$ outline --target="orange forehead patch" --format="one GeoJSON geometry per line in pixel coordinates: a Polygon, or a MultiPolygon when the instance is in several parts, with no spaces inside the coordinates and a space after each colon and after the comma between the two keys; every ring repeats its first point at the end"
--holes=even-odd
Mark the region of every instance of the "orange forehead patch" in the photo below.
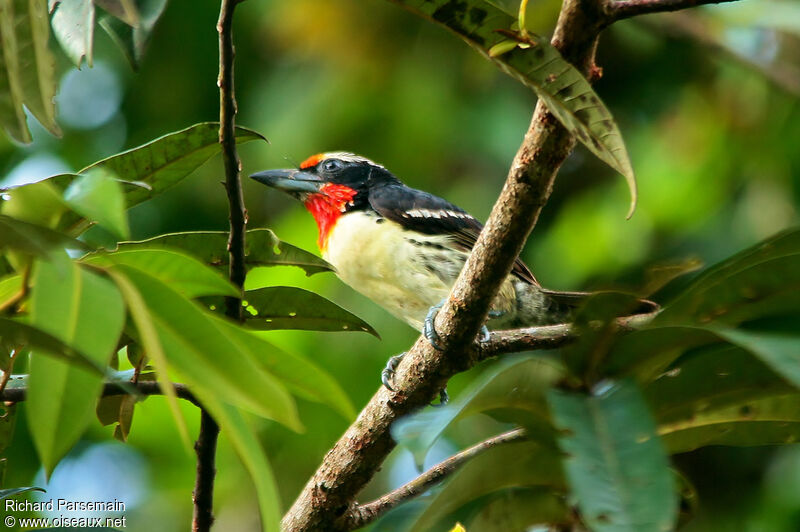
{"type": "Polygon", "coordinates": [[[305,169],[313,167],[317,165],[320,161],[324,159],[325,154],[321,153],[310,156],[304,161],[300,164],[300,169],[305,169]]]}

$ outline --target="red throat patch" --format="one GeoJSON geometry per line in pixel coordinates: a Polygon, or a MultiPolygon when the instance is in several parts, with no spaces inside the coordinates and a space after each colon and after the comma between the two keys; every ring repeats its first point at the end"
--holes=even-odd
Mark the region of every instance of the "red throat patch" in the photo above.
{"type": "Polygon", "coordinates": [[[347,205],[355,196],[357,191],[344,185],[329,183],[320,188],[320,192],[310,195],[305,202],[305,206],[315,219],[319,229],[318,246],[321,251],[325,251],[329,235],[339,218],[345,210],[347,205]]]}

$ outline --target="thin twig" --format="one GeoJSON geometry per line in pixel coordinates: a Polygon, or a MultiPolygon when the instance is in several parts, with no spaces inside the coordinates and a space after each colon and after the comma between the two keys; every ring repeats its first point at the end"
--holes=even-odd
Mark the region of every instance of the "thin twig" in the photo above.
{"type": "Polygon", "coordinates": [[[607,17],[607,23],[611,23],[615,21],[641,15],[666,12],[676,11],[703,5],[715,4],[732,2],[738,0],[603,0],[603,10],[607,17]]]}
{"type": "MultiPolygon", "coordinates": [[[[240,178],[240,162],[236,148],[235,129],[235,116],[237,111],[234,88],[234,52],[232,25],[234,8],[242,0],[221,0],[220,14],[217,25],[219,37],[219,70],[218,83],[220,99],[220,123],[219,136],[225,173],[225,187],[229,203],[230,233],[228,243],[229,257],[229,277],[232,283],[242,289],[246,274],[245,261],[245,247],[246,215],[240,178]]],[[[213,500],[214,480],[216,472],[215,459],[219,426],[204,408],[201,413],[200,431],[195,446],[197,461],[195,487],[193,492],[194,510],[192,532],[208,532],[213,522],[213,500]]],[[[242,298],[228,297],[226,301],[226,315],[236,320],[242,320],[242,298]]]]}
{"type": "MultiPolygon", "coordinates": [[[[128,395],[127,389],[134,388],[141,396],[164,395],[163,391],[158,383],[154,381],[143,381],[135,383],[125,383],[125,387],[118,383],[113,382],[105,384],[101,395],[104,397],[122,395],[128,395]]],[[[26,400],[27,394],[27,387],[17,386],[18,387],[7,388],[0,392],[0,401],[9,402],[21,402],[26,400]]],[[[194,396],[184,384],[178,383],[171,383],[174,389],[177,397],[188,401],[199,407],[201,405],[194,396]]]]}
{"type": "Polygon", "coordinates": [[[6,387],[13,371],[13,367],[18,353],[18,348],[13,348],[9,354],[7,367],[2,370],[3,374],[1,379],[0,377],[0,395],[6,387]]]}
{"type": "Polygon", "coordinates": [[[349,519],[348,528],[354,530],[365,526],[395,507],[423,493],[455,472],[469,461],[486,451],[499,445],[527,440],[528,436],[524,429],[516,429],[486,440],[454,455],[434,466],[410,482],[369,503],[357,505],[349,512],[349,519]]]}

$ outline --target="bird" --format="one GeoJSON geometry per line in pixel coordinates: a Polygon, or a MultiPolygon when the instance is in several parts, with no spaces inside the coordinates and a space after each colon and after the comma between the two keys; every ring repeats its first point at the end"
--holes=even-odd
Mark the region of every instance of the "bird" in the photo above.
{"type": "MultiPolygon", "coordinates": [[[[384,166],[360,155],[341,151],[315,154],[303,161],[298,168],[269,170],[251,174],[251,178],[263,184],[286,193],[303,203],[318,225],[318,246],[323,258],[332,265],[342,281],[427,337],[434,347],[439,348],[434,319],[458,276],[483,226],[477,219],[461,208],[433,194],[409,187],[384,166]]],[[[480,340],[488,340],[488,329],[499,330],[567,322],[589,293],[556,291],[543,288],[523,261],[517,258],[510,273],[503,282],[490,307],[487,324],[482,328],[480,340]]],[[[390,390],[396,368],[404,353],[391,358],[382,373],[383,384],[390,390]]],[[[440,398],[446,402],[446,391],[440,398]]]]}

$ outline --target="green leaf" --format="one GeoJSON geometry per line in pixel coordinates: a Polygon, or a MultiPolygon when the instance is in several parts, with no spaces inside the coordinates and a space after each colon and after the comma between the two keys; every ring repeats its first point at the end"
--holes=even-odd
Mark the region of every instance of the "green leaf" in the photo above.
{"type": "MultiPolygon", "coordinates": [[[[114,285],[103,277],[81,268],[66,257],[56,263],[40,262],[34,274],[30,318],[32,324],[74,346],[98,364],[107,364],[116,347],[125,319],[125,310],[120,293],[114,285]]],[[[30,364],[30,381],[26,405],[31,435],[47,474],[79,438],[93,417],[95,402],[102,389],[102,377],[81,367],[34,352],[30,364]]]]}
{"type": "Polygon", "coordinates": [[[557,362],[541,357],[520,356],[512,357],[499,363],[461,394],[458,399],[442,407],[421,412],[403,418],[394,423],[391,430],[394,440],[412,452],[417,466],[421,467],[429,450],[447,428],[458,419],[481,412],[514,410],[509,421],[526,426],[530,435],[551,444],[553,439],[549,429],[549,417],[544,395],[547,389],[563,375],[563,369],[557,362]]]}
{"type": "Polygon", "coordinates": [[[8,302],[19,296],[22,290],[22,276],[18,274],[12,274],[1,279],[0,280],[0,309],[5,309],[8,302]]]}
{"type": "Polygon", "coordinates": [[[280,530],[281,506],[276,480],[266,456],[261,446],[258,438],[239,411],[233,407],[220,401],[219,395],[209,388],[198,388],[195,392],[202,403],[210,412],[212,416],[219,425],[224,436],[228,438],[245,466],[253,482],[260,513],[263,532],[272,532],[280,530]]]}
{"type": "Polygon", "coordinates": [[[87,63],[91,68],[93,62],[93,40],[95,16],[94,4],[92,0],[60,0],[52,17],[51,22],[54,34],[65,53],[72,61],[79,69],[85,56],[87,63]]]}
{"type": "Polygon", "coordinates": [[[336,380],[305,358],[280,349],[266,340],[255,335],[225,320],[217,318],[215,323],[223,329],[225,335],[238,345],[241,349],[246,350],[255,361],[256,359],[263,369],[278,379],[294,394],[300,397],[327,405],[340,413],[348,420],[355,418],[355,410],[347,395],[336,380]]]}
{"type": "Polygon", "coordinates": [[[107,16],[100,19],[100,25],[122,51],[134,70],[138,69],[150,40],[151,35],[156,23],[162,14],[167,4],[167,0],[139,0],[137,3],[140,16],[139,24],[134,26],[129,25],[116,18],[107,16]]]}
{"type": "Polygon", "coordinates": [[[39,256],[48,256],[52,250],[59,249],[88,250],[86,244],[46,227],[37,225],[4,215],[0,215],[0,251],[8,248],[17,250],[29,254],[39,256]]]}
{"type": "Polygon", "coordinates": [[[129,229],[123,192],[121,185],[108,170],[100,168],[90,170],[70,183],[64,193],[64,200],[74,211],[90,221],[95,221],[122,239],[129,238],[129,229]]]}
{"type": "Polygon", "coordinates": [[[700,412],[689,418],[675,422],[659,425],[659,432],[670,453],[678,453],[691,451],[701,447],[713,445],[748,446],[790,444],[800,441],[800,395],[793,393],[754,400],[729,407],[700,412]]]}
{"type": "Polygon", "coordinates": [[[454,32],[485,57],[493,62],[503,71],[533,90],[565,128],[598,157],[624,176],[631,192],[630,216],[635,208],[637,195],[635,177],[621,134],[611,114],[580,72],[565,60],[545,38],[532,34],[523,35],[513,30],[517,25],[517,19],[485,0],[391,0],[406,9],[443,26],[454,32]],[[520,40],[520,46],[499,55],[492,56],[493,48],[510,38],[520,40]]]}
{"type": "Polygon", "coordinates": [[[21,487],[17,488],[5,489],[0,490],[0,500],[9,498],[22,493],[33,491],[38,491],[43,493],[47,491],[43,488],[35,487],[21,487]]]}
{"type": "MultiPolygon", "coordinates": [[[[158,342],[170,365],[180,373],[196,395],[205,390],[225,398],[226,402],[245,408],[263,417],[273,419],[297,431],[302,430],[292,398],[277,379],[265,371],[259,362],[253,358],[250,352],[228,337],[226,329],[218,320],[165,283],[136,269],[123,265],[116,265],[111,269],[118,275],[124,275],[140,296],[155,330],[155,338],[149,338],[153,342],[158,342]]],[[[140,334],[150,336],[152,332],[139,330],[140,334]]]]}
{"type": "Polygon", "coordinates": [[[324,331],[364,331],[380,339],[377,332],[366,322],[322,296],[299,288],[276,286],[246,291],[243,297],[246,302],[245,326],[257,330],[293,329],[324,331]]]}
{"type": "Polygon", "coordinates": [[[14,13],[16,20],[17,49],[19,65],[20,81],[24,104],[42,125],[54,135],[61,136],[61,131],[55,120],[55,110],[54,99],[56,91],[55,68],[55,60],[48,47],[48,42],[50,27],[47,7],[42,1],[14,0],[14,13]]]}
{"type": "Polygon", "coordinates": [[[673,477],[653,420],[641,393],[633,382],[622,381],[594,396],[551,389],[548,396],[556,426],[562,431],[558,444],[566,455],[563,460],[569,482],[582,516],[590,529],[598,531],[660,532],[673,529],[677,515],[677,500],[673,477]]]}
{"type": "Polygon", "coordinates": [[[7,133],[18,142],[28,143],[32,140],[23,108],[24,95],[22,86],[19,47],[15,28],[16,20],[14,9],[14,2],[10,0],[1,0],[0,5],[0,124],[7,133]]]}
{"type": "MultiPolygon", "coordinates": [[[[170,133],[145,144],[99,161],[80,171],[81,175],[94,168],[104,168],[126,181],[146,183],[151,189],[146,189],[140,186],[127,188],[126,201],[129,208],[154,197],[177,183],[190,174],[212,156],[219,152],[220,148],[218,133],[219,124],[215,122],[197,123],[181,131],[170,133]]],[[[266,140],[261,134],[247,128],[236,127],[236,143],[242,143],[254,140],[266,140]]]]}
{"type": "Polygon", "coordinates": [[[468,462],[454,474],[444,488],[433,496],[426,509],[411,527],[411,532],[426,532],[435,529],[435,525],[455,511],[472,501],[491,494],[498,494],[511,488],[526,487],[544,487],[564,491],[564,480],[556,450],[542,446],[532,442],[517,442],[497,446],[480,454],[468,462]]]}
{"type": "Polygon", "coordinates": [[[123,250],[109,253],[99,253],[88,255],[81,260],[85,263],[105,267],[115,264],[128,266],[148,274],[168,284],[176,291],[187,298],[214,295],[240,296],[240,291],[218,272],[209,268],[191,256],[175,251],[167,249],[131,249],[127,247],[123,250]]]}
{"type": "MultiPolygon", "coordinates": [[[[309,276],[319,272],[333,271],[333,267],[324,260],[311,253],[281,241],[270,229],[254,229],[246,232],[245,262],[248,268],[259,266],[296,266],[304,269],[309,276]]],[[[117,250],[122,251],[134,249],[180,249],[196,257],[207,264],[226,271],[229,263],[229,255],[227,249],[227,243],[229,236],[227,231],[197,231],[166,234],[142,241],[119,243],[117,250]]]]}
{"type": "MultiPolygon", "coordinates": [[[[6,403],[0,407],[0,454],[7,457],[6,451],[11,444],[16,423],[17,411],[17,403],[6,403]]],[[[5,367],[2,371],[8,371],[5,367]]],[[[1,472],[0,474],[0,478],[3,478],[1,472]]]]}

